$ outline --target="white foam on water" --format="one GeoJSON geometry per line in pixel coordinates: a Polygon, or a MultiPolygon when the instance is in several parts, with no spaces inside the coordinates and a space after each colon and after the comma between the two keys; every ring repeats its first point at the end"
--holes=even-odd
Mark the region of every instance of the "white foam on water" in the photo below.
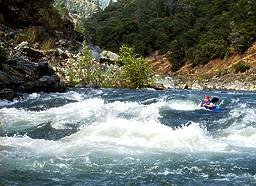
{"type": "Polygon", "coordinates": [[[233,119],[234,121],[231,126],[226,129],[221,133],[225,134],[225,136],[220,139],[224,141],[228,144],[233,145],[231,146],[246,147],[255,148],[256,146],[256,110],[252,108],[249,108],[246,104],[242,103],[244,104],[238,104],[238,108],[234,109],[230,111],[229,116],[224,120],[231,120],[233,119]]]}
{"type": "Polygon", "coordinates": [[[186,111],[187,109],[187,111],[199,109],[198,105],[195,102],[187,100],[172,100],[167,102],[169,107],[172,109],[177,110],[182,110],[186,111]]]}
{"type": "Polygon", "coordinates": [[[35,99],[40,97],[40,94],[36,93],[32,93],[31,95],[30,93],[27,99],[35,99]]]}
{"type": "Polygon", "coordinates": [[[9,147],[21,152],[27,151],[36,154],[42,154],[49,155],[53,154],[66,155],[83,155],[89,152],[101,151],[105,152],[132,153],[136,153],[136,151],[140,153],[152,151],[185,152],[196,152],[201,151],[212,152],[221,152],[225,150],[226,145],[211,138],[204,129],[202,129],[195,123],[191,124],[190,126],[175,130],[167,126],[161,124],[157,121],[151,120],[147,121],[139,121],[108,117],[105,122],[97,122],[92,125],[86,127],[74,134],[66,137],[58,141],[50,141],[38,139],[32,139],[26,136],[22,137],[2,137],[4,147],[9,147]]]}
{"type": "Polygon", "coordinates": [[[63,128],[62,123],[73,123],[77,122],[82,121],[91,117],[97,118],[102,115],[101,109],[104,108],[104,101],[101,99],[94,98],[96,99],[90,99],[80,102],[70,103],[60,107],[52,108],[47,110],[41,111],[35,112],[37,111],[27,111],[23,109],[10,108],[6,108],[0,109],[1,117],[1,121],[4,126],[8,129],[9,128],[16,129],[32,127],[42,123],[48,122],[52,122],[52,125],[57,128],[63,128]]]}
{"type": "Polygon", "coordinates": [[[237,131],[232,131],[228,136],[223,139],[224,141],[225,139],[226,143],[230,144],[234,146],[242,147],[246,147],[255,148],[256,146],[256,128],[254,127],[246,127],[248,128],[244,128],[237,131]]]}
{"type": "Polygon", "coordinates": [[[225,130],[225,136],[218,139],[211,137],[209,133],[204,129],[200,128],[199,124],[193,122],[190,126],[175,130],[163,124],[159,121],[159,109],[163,107],[179,110],[193,110],[198,108],[194,102],[178,100],[166,102],[160,99],[158,102],[147,105],[140,104],[136,102],[122,102],[118,101],[107,103],[102,98],[91,98],[42,111],[27,111],[22,109],[8,108],[0,109],[2,122],[5,129],[9,129],[16,130],[20,128],[32,127],[45,122],[50,122],[54,128],[66,128],[65,123],[74,124],[79,123],[80,131],[56,142],[52,141],[32,139],[28,137],[12,137],[6,137],[7,145],[26,149],[31,147],[31,151],[40,152],[47,152],[51,153],[52,149],[47,147],[52,146],[60,153],[67,154],[74,152],[83,154],[92,149],[111,151],[119,150],[130,151],[137,149],[152,149],[168,151],[175,151],[196,152],[200,151],[219,152],[223,152],[228,145],[245,146],[252,147],[256,145],[256,132],[255,127],[248,125],[256,120],[255,115],[255,110],[248,108],[242,104],[237,111],[232,110],[227,118],[238,117],[244,114],[242,124],[234,125],[225,130]]]}
{"type": "Polygon", "coordinates": [[[83,94],[73,91],[69,91],[65,93],[60,94],[62,95],[61,96],[58,94],[53,94],[53,97],[61,97],[65,99],[77,101],[81,101],[85,99],[84,98],[83,94]]]}
{"type": "Polygon", "coordinates": [[[12,105],[18,102],[18,100],[14,99],[16,100],[11,101],[7,100],[0,100],[0,107],[9,106],[7,105],[12,105]]]}
{"type": "Polygon", "coordinates": [[[30,127],[35,125],[38,124],[38,121],[34,114],[31,112],[26,111],[22,109],[10,108],[3,108],[1,109],[0,110],[0,121],[5,130],[11,130],[9,131],[16,130],[17,130],[30,127]]]}
{"type": "Polygon", "coordinates": [[[97,144],[97,148],[106,148],[110,151],[114,151],[121,147],[126,147],[127,150],[136,148],[137,149],[147,149],[169,151],[183,151],[187,152],[210,151],[223,151],[226,145],[216,141],[212,138],[208,136],[206,131],[202,129],[195,123],[190,125],[190,126],[175,130],[158,122],[154,120],[144,121],[129,120],[117,118],[108,117],[105,122],[99,122],[87,127],[76,133],[68,137],[63,140],[64,141],[72,146],[71,151],[78,146],[85,146],[88,144],[97,144]]]}
{"type": "Polygon", "coordinates": [[[19,136],[15,136],[13,137],[0,137],[0,139],[2,147],[1,149],[10,148],[17,152],[22,153],[26,152],[26,151],[31,153],[32,155],[39,154],[45,154],[47,155],[55,153],[61,148],[61,143],[57,141],[52,141],[40,139],[32,139],[26,136],[18,137],[19,136]]]}
{"type": "Polygon", "coordinates": [[[97,98],[91,98],[93,99],[88,99],[78,102],[70,103],[63,106],[41,111],[29,111],[22,109],[10,108],[6,108],[0,109],[1,117],[1,121],[7,130],[10,129],[19,129],[31,127],[35,126],[42,123],[50,122],[54,128],[65,128],[64,124],[69,123],[69,124],[76,123],[80,122],[80,125],[90,125],[92,122],[105,120],[106,117],[110,115],[117,117],[124,117],[141,119],[150,118],[159,118],[158,108],[163,104],[161,103],[157,103],[150,105],[145,106],[135,102],[121,102],[117,101],[112,103],[105,103],[103,99],[97,98]]]}

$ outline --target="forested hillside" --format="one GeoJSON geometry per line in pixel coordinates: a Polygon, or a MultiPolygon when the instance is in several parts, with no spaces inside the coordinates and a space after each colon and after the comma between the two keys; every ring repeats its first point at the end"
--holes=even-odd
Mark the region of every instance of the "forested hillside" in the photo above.
{"type": "Polygon", "coordinates": [[[122,44],[127,44],[132,47],[134,47],[136,52],[146,56],[158,51],[163,54],[170,50],[169,60],[172,65],[172,70],[176,71],[186,63],[190,63],[195,66],[199,64],[204,64],[213,59],[226,57],[232,54],[242,54],[256,39],[256,0],[250,0],[182,0],[119,0],[118,2],[112,3],[103,11],[98,12],[92,16],[86,23],[87,29],[89,31],[94,43],[96,43],[102,47],[110,50],[117,51],[122,44]]]}

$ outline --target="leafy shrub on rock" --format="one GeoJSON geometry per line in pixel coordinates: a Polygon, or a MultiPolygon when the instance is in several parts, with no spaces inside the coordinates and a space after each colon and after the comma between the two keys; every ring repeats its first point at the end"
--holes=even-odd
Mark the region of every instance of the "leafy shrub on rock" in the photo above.
{"type": "Polygon", "coordinates": [[[250,66],[243,61],[241,61],[237,63],[232,66],[236,74],[237,73],[239,72],[243,73],[250,69],[250,66]]]}

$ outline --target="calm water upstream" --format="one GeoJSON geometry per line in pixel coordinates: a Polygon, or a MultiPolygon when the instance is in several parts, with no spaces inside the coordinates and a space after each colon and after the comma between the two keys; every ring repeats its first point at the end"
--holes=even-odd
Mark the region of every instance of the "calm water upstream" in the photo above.
{"type": "Polygon", "coordinates": [[[0,185],[154,185],[165,185],[169,184],[184,185],[256,185],[256,92],[224,91],[169,90],[157,91],[149,89],[140,90],[120,89],[71,89],[65,93],[39,94],[25,95],[24,100],[11,102],[0,101],[0,185]],[[222,111],[213,111],[201,110],[197,106],[201,98],[204,94],[221,97],[222,111]],[[177,129],[175,127],[185,124],[191,125],[177,129]]]}

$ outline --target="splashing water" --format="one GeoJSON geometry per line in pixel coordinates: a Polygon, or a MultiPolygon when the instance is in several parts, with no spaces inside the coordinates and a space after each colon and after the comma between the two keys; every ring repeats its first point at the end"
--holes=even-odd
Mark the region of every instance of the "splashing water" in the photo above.
{"type": "Polygon", "coordinates": [[[65,93],[23,95],[25,99],[12,102],[0,101],[0,163],[1,167],[0,176],[0,182],[6,185],[60,184],[107,185],[159,184],[157,183],[181,185],[185,184],[235,184],[252,185],[256,184],[256,169],[253,165],[256,159],[256,112],[255,95],[251,92],[236,92],[218,91],[212,92],[177,90],[154,91],[149,89],[140,90],[118,89],[73,89],[65,93]],[[199,101],[204,94],[221,97],[222,111],[210,111],[202,110],[197,106],[199,101]]]}

